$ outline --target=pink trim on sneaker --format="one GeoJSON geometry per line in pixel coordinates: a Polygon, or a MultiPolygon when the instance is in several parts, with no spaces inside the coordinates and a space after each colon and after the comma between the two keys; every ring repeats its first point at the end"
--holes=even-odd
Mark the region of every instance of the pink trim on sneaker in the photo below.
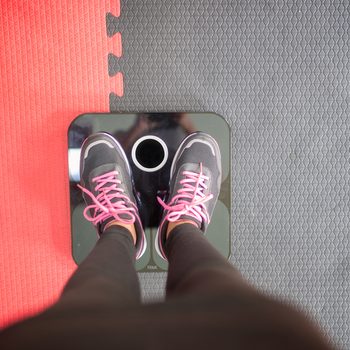
{"type": "Polygon", "coordinates": [[[158,201],[167,213],[164,219],[164,221],[174,222],[180,219],[182,215],[185,215],[193,218],[200,223],[205,222],[209,223],[210,219],[206,208],[203,204],[213,198],[212,194],[205,195],[203,192],[209,188],[204,182],[209,180],[209,177],[203,174],[202,163],[200,163],[200,172],[198,173],[187,171],[183,171],[184,179],[179,182],[183,187],[177,191],[177,193],[167,205],[161,198],[157,197],[158,201]]]}
{"type": "Polygon", "coordinates": [[[112,171],[96,177],[92,179],[92,182],[96,183],[95,191],[99,194],[96,196],[85,188],[79,185],[77,185],[81,190],[91,198],[94,203],[86,207],[84,211],[84,217],[95,225],[102,222],[111,217],[112,217],[124,224],[132,224],[135,222],[137,214],[137,206],[124,194],[124,190],[117,186],[121,184],[121,181],[117,179],[118,171],[112,171]],[[93,210],[93,215],[91,215],[91,210],[93,210]]]}

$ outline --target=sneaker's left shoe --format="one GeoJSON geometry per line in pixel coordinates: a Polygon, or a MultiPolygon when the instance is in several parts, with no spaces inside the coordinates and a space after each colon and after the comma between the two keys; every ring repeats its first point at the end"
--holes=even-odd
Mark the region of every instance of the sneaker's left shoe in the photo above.
{"type": "Polygon", "coordinates": [[[155,241],[155,248],[158,254],[165,260],[167,259],[164,249],[166,238],[166,234],[169,222],[175,222],[181,220],[185,221],[189,220],[196,224],[204,234],[209,224],[220,192],[222,170],[220,149],[215,139],[206,133],[200,132],[195,132],[184,139],[180,145],[174,157],[170,173],[169,195],[166,203],[158,197],[159,202],[163,208],[163,215],[159,225],[155,241]]]}
{"type": "Polygon", "coordinates": [[[106,133],[100,132],[90,135],[84,142],[81,149],[80,166],[80,185],[77,186],[83,191],[83,197],[87,205],[84,211],[85,218],[96,226],[99,235],[103,234],[106,224],[113,220],[117,220],[122,223],[127,224],[134,224],[136,232],[136,258],[139,259],[144,253],[146,249],[146,239],[139,213],[135,196],[131,170],[128,160],[122,147],[114,137],[106,133]]]}

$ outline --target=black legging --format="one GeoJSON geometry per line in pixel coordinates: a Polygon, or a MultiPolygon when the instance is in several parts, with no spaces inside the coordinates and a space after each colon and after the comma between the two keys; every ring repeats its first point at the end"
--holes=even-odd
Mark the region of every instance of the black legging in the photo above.
{"type": "Polygon", "coordinates": [[[67,284],[58,302],[50,308],[39,315],[16,324],[0,333],[0,349],[68,349],[72,348],[93,349],[227,349],[329,349],[330,346],[317,329],[299,312],[258,292],[242,279],[239,274],[208,242],[197,228],[189,224],[184,224],[177,227],[172,231],[165,248],[169,261],[169,269],[167,283],[167,300],[164,302],[141,305],[138,277],[134,267],[135,257],[135,250],[131,236],[125,228],[114,226],[108,228],[84,262],[80,265],[67,284]]]}

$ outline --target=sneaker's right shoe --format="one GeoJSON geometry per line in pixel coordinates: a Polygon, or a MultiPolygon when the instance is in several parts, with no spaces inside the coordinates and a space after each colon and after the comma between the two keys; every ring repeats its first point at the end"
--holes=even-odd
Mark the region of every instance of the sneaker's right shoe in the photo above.
{"type": "Polygon", "coordinates": [[[211,136],[202,132],[195,132],[184,139],[177,151],[173,160],[170,173],[170,180],[167,203],[158,197],[158,202],[163,206],[163,213],[155,240],[155,248],[158,254],[165,260],[167,259],[164,249],[166,238],[166,234],[169,222],[174,222],[180,220],[191,220],[205,233],[211,218],[220,192],[222,171],[220,149],[215,139],[211,136]]]}

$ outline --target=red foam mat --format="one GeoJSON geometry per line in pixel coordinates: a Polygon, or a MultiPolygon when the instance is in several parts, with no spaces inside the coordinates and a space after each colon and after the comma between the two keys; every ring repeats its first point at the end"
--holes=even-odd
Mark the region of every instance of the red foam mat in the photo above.
{"type": "Polygon", "coordinates": [[[106,13],[111,12],[117,16],[119,9],[118,1],[89,0],[31,1],[0,0],[0,153],[0,220],[1,224],[0,243],[0,327],[39,311],[57,299],[67,279],[76,267],[71,256],[67,156],[67,129],[71,121],[81,112],[108,111],[108,95],[113,89],[113,79],[108,77],[107,57],[113,46],[113,38],[108,38],[106,32],[106,13]]]}

